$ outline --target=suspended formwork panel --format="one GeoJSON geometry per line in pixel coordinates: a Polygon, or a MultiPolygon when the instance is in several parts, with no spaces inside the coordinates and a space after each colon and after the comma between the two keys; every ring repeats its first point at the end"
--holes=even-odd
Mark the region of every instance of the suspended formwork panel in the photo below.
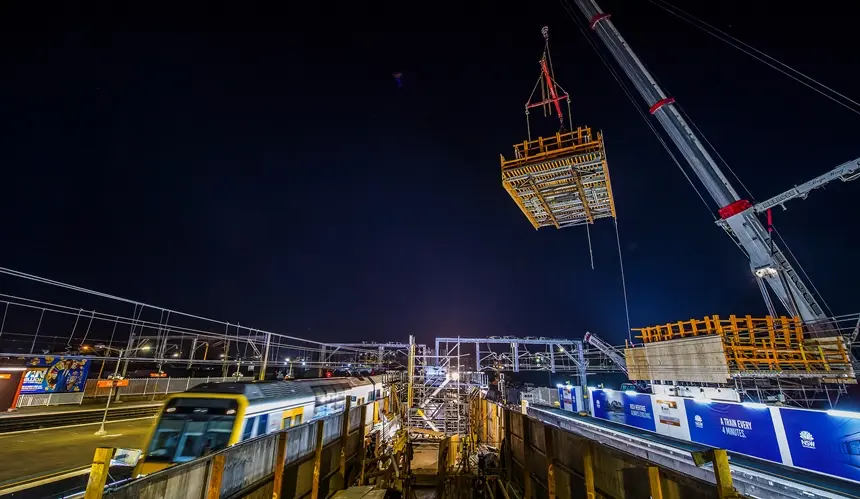
{"type": "Polygon", "coordinates": [[[615,217],[615,210],[602,134],[593,132],[588,127],[579,127],[574,132],[558,132],[553,136],[529,140],[514,145],[514,155],[510,160],[501,155],[501,170],[503,186],[535,229],[551,226],[561,228],[593,223],[597,219],[615,217]]]}
{"type": "MultiPolygon", "coordinates": [[[[820,329],[809,328],[798,318],[769,316],[761,318],[730,316],[727,320],[715,315],[701,320],[681,321],[658,326],[634,329],[641,334],[637,337],[645,343],[645,351],[663,343],[682,345],[674,342],[683,338],[715,336],[721,338],[718,349],[709,348],[707,354],[725,358],[725,362],[706,362],[707,366],[698,366],[698,373],[706,372],[702,368],[726,365],[733,378],[774,376],[802,378],[816,378],[826,383],[852,383],[856,382],[846,342],[843,336],[836,330],[822,335],[820,329]]],[[[673,374],[672,364],[677,364],[677,371],[691,370],[691,352],[660,349],[660,372],[673,374]]],[[[626,357],[641,360],[641,347],[627,349],[626,357]]],[[[668,376],[658,379],[674,379],[668,376]]]]}

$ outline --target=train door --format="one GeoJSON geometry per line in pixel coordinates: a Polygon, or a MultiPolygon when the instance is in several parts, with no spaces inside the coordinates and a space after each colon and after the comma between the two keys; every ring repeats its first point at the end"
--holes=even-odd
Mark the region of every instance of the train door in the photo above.
{"type": "Polygon", "coordinates": [[[302,420],[302,415],[304,411],[304,407],[298,407],[298,408],[287,410],[283,412],[282,427],[284,429],[290,428],[294,426],[301,424],[302,420]]]}

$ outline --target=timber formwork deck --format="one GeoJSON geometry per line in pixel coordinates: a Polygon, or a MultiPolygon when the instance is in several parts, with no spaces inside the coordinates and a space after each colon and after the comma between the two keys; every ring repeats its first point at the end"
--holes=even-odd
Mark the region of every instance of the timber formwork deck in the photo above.
{"type": "Polygon", "coordinates": [[[551,226],[558,228],[589,224],[600,218],[615,217],[615,210],[602,134],[593,134],[590,128],[580,127],[573,131],[522,142],[514,145],[514,157],[510,160],[501,155],[501,170],[503,186],[535,229],[551,226]]]}
{"type": "MultiPolygon", "coordinates": [[[[730,316],[727,320],[716,315],[700,320],[691,320],[650,327],[632,329],[640,333],[637,337],[647,345],[676,339],[712,335],[721,336],[723,345],[723,350],[730,372],[736,377],[758,377],[770,375],[821,378],[822,382],[850,383],[855,381],[854,374],[845,340],[837,331],[824,335],[807,329],[799,318],[769,316],[762,318],[730,316]]],[[[683,359],[676,360],[683,363],[683,359]]]]}

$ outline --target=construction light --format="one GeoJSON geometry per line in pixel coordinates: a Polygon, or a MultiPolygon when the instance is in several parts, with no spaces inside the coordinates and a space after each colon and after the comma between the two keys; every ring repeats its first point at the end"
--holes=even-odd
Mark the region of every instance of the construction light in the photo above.
{"type": "Polygon", "coordinates": [[[839,417],[854,418],[860,418],[860,412],[855,412],[840,410],[827,410],[826,413],[831,416],[839,417]]]}

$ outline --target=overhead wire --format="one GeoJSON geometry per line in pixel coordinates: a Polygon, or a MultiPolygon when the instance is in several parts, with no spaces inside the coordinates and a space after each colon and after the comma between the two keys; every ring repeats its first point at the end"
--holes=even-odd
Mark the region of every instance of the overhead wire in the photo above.
{"type": "Polygon", "coordinates": [[[632,344],[632,326],[631,326],[626,283],[623,263],[622,250],[620,240],[620,235],[618,226],[617,215],[614,219],[619,258],[621,277],[625,308],[625,313],[627,325],[628,337],[629,340],[632,344]]]}
{"type": "MultiPolygon", "coordinates": [[[[646,123],[683,174],[711,215],[714,220],[718,219],[699,190],[666,142],[641,108],[632,93],[599,49],[580,22],[568,0],[560,0],[562,6],[613,77],[622,89],[641,117],[646,123]]],[[[666,8],[656,3],[658,1],[673,7],[716,31],[756,52],[778,64],[782,65],[860,107],[859,103],[785,64],[745,43],[700,20],[663,0],[648,0],[654,5],[695,26],[693,22],[666,8]]],[[[755,198],[751,191],[736,173],[690,116],[683,109],[679,104],[675,103],[675,106],[693,128],[748,195],[753,202],[755,198]]],[[[834,314],[817,288],[793,253],[787,242],[781,235],[777,233],[784,247],[801,271],[812,289],[822,302],[830,315],[834,314]]],[[[826,96],[827,95],[770,64],[765,61],[761,61],[826,96]]],[[[723,41],[759,60],[756,56],[728,41],[723,41]]],[[[736,239],[732,237],[732,241],[744,254],[748,254],[736,239]]],[[[697,25],[696,27],[713,36],[718,36],[697,25]]]]}
{"type": "MultiPolygon", "coordinates": [[[[145,307],[170,313],[184,317],[210,322],[216,324],[224,325],[228,327],[235,325],[225,321],[213,319],[197,315],[177,311],[118,296],[89,289],[42,277],[26,273],[3,267],[0,267],[0,274],[4,274],[19,278],[91,295],[116,301],[132,304],[141,308],[145,307]]],[[[327,343],[284,334],[272,332],[272,335],[286,339],[302,342],[325,346],[327,343]]],[[[343,347],[348,350],[358,350],[351,347],[343,347]]],[[[239,325],[237,324],[237,336],[238,338],[239,325]]]]}
{"type": "MultiPolygon", "coordinates": [[[[732,42],[736,42],[770,60],[800,75],[859,106],[859,103],[841,94],[803,73],[778,60],[687,12],[664,0],[648,0],[654,5],[706,33],[743,52],[775,69],[780,70],[772,65],[732,42]],[[716,32],[716,33],[695,24],[697,22],[716,32]],[[675,9],[684,14],[686,18],[670,9],[675,9]]],[[[683,109],[677,102],[675,106],[703,139],[734,178],[741,186],[754,203],[755,197],[750,190],[713,145],[691,117],[683,109]]],[[[814,292],[832,317],[833,312],[793,252],[787,242],[775,228],[774,229],[783,246],[796,264],[814,292]]],[[[779,71],[798,81],[797,78],[781,70],[779,71]]],[[[819,92],[829,98],[831,96],[819,92]]],[[[842,104],[837,99],[837,103],[842,104]]]]}
{"type": "MultiPolygon", "coordinates": [[[[11,295],[0,293],[0,303],[62,315],[70,316],[79,314],[79,309],[72,307],[11,295]]],[[[139,317],[139,308],[131,318],[121,316],[95,312],[95,320],[102,322],[112,322],[139,328],[137,332],[143,332],[144,329],[153,329],[159,337],[158,330],[163,327],[163,323],[148,321],[139,317]]],[[[233,336],[184,326],[177,326],[169,325],[170,332],[184,337],[191,336],[209,338],[221,341],[234,338],[233,336]]],[[[285,348],[300,349],[317,352],[322,349],[305,345],[282,342],[283,338],[272,332],[273,340],[271,345],[278,345],[285,348]]],[[[341,347],[352,352],[365,352],[365,350],[351,347],[341,347]]],[[[43,336],[38,338],[66,338],[58,336],[43,336]]],[[[6,331],[7,335],[23,335],[6,331]]],[[[240,342],[248,341],[248,338],[240,338],[240,342]]],[[[140,339],[152,339],[152,337],[144,336],[140,339]]],[[[101,341],[93,339],[92,342],[101,341]]]]}
{"type": "Polygon", "coordinates": [[[853,99],[837,91],[823,83],[762,51],[689,13],[665,0],[649,0],[650,3],[670,14],[740,51],[816,92],[848,110],[860,116],[860,102],[853,99]]]}
{"type": "MultiPolygon", "coordinates": [[[[833,97],[835,95],[860,108],[860,103],[822,83],[810,76],[802,72],[731,35],[665,0],[649,0],[650,3],[715,38],[804,85],[823,96],[853,112],[860,115],[860,111],[833,97]],[[816,88],[808,82],[812,82],[820,88],[816,88]],[[807,80],[803,81],[795,74],[807,80]],[[825,89],[829,94],[820,89],[825,89]]],[[[691,117],[676,102],[676,107],[693,127],[745,191],[752,201],[756,199],[750,190],[699,128],[691,117]]],[[[781,243],[793,260],[814,292],[827,310],[829,315],[833,316],[832,310],[789,246],[787,242],[778,231],[774,228],[781,243]]]]}
{"type": "MultiPolygon", "coordinates": [[[[701,201],[712,218],[717,219],[707,202],[674,153],[640,106],[630,90],[620,77],[615,69],[606,58],[581,24],[567,0],[560,0],[560,3],[596,54],[621,88],[636,111],[661,144],[667,153],[682,173],[701,201]]],[[[628,335],[628,339],[632,342],[632,333],[629,309],[629,303],[626,285],[626,278],[623,266],[623,257],[618,224],[616,217],[615,223],[617,246],[619,257],[623,294],[628,335]]]]}

